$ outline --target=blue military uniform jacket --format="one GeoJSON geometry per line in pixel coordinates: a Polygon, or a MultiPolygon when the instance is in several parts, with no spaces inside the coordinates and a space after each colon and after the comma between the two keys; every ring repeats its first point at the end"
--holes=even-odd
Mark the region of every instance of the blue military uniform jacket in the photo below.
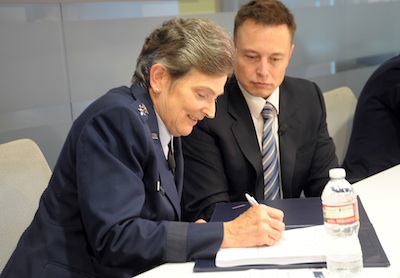
{"type": "Polygon", "coordinates": [[[175,178],[169,170],[158,136],[157,118],[147,89],[135,85],[130,88],[124,87],[113,89],[90,105],[74,123],[63,147],[48,187],[42,196],[38,210],[31,224],[22,236],[16,249],[0,277],[35,277],[52,278],[77,277],[130,277],[165,262],[181,262],[201,258],[210,258],[214,256],[222,242],[223,228],[221,223],[198,224],[181,222],[181,201],[183,173],[183,162],[180,138],[175,138],[175,154],[177,164],[175,178]]]}

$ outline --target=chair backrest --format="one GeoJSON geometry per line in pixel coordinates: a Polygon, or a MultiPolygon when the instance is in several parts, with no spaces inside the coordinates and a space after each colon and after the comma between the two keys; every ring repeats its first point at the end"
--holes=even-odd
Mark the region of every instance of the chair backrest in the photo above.
{"type": "Polygon", "coordinates": [[[29,139],[21,139],[1,144],[0,145],[0,274],[14,250],[21,235],[31,222],[38,207],[40,197],[48,183],[52,172],[47,162],[40,149],[35,142],[29,139]]]}
{"type": "Polygon", "coordinates": [[[348,146],[352,129],[354,115],[357,103],[357,99],[349,87],[343,86],[323,93],[326,107],[328,131],[334,142],[336,147],[336,154],[339,161],[339,165],[342,165],[348,146]]]}

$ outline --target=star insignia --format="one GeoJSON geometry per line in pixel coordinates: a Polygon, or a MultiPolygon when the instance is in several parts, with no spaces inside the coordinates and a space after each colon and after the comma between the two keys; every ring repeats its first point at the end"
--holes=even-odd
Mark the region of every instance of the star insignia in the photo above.
{"type": "Polygon", "coordinates": [[[138,111],[139,111],[141,116],[147,116],[149,113],[146,106],[142,103],[142,105],[141,103],[138,107],[138,111]]]}

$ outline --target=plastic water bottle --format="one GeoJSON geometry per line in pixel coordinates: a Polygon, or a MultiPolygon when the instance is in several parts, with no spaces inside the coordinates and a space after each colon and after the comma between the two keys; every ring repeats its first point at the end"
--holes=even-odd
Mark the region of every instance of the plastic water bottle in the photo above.
{"type": "Polygon", "coordinates": [[[358,237],[359,225],[359,215],[358,210],[357,195],[354,191],[351,184],[345,179],[346,173],[343,168],[334,168],[329,171],[330,180],[325,187],[321,196],[324,220],[324,224],[326,232],[326,245],[327,267],[330,277],[357,277],[361,272],[363,267],[362,252],[360,242],[358,237]]]}

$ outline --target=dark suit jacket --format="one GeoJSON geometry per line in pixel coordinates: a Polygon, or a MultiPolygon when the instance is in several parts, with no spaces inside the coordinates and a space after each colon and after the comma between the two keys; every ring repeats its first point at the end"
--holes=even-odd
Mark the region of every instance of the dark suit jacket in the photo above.
{"type": "Polygon", "coordinates": [[[359,96],[354,119],[352,132],[343,166],[347,172],[347,176],[350,181],[355,181],[369,176],[396,165],[400,163],[400,56],[396,56],[383,63],[371,76],[368,80],[359,96]]]}
{"type": "MultiPolygon", "coordinates": [[[[238,201],[245,200],[244,195],[247,191],[258,199],[263,199],[263,174],[260,150],[251,116],[246,102],[236,81],[233,77],[226,85],[225,94],[218,98],[216,115],[215,119],[205,119],[197,125],[191,135],[182,138],[185,163],[185,186],[183,198],[188,219],[204,218],[208,220],[213,210],[214,204],[219,202],[238,201]]],[[[280,105],[279,126],[281,178],[284,198],[300,197],[302,190],[306,196],[319,196],[328,180],[328,173],[330,168],[337,167],[338,162],[335,153],[335,146],[327,131],[326,114],[323,97],[317,85],[305,80],[286,77],[280,87],[280,105]]]]}
{"type": "Polygon", "coordinates": [[[42,196],[38,210],[32,223],[22,236],[16,249],[0,278],[31,277],[37,278],[128,277],[165,262],[179,262],[202,258],[212,258],[219,248],[223,235],[222,223],[195,224],[179,222],[181,218],[181,210],[180,206],[183,175],[183,163],[180,138],[175,138],[175,145],[177,166],[176,173],[176,185],[170,172],[158,138],[158,127],[155,113],[148,92],[138,85],[131,88],[123,87],[112,90],[89,106],[74,123],[62,150],[48,187],[42,196]]]}

